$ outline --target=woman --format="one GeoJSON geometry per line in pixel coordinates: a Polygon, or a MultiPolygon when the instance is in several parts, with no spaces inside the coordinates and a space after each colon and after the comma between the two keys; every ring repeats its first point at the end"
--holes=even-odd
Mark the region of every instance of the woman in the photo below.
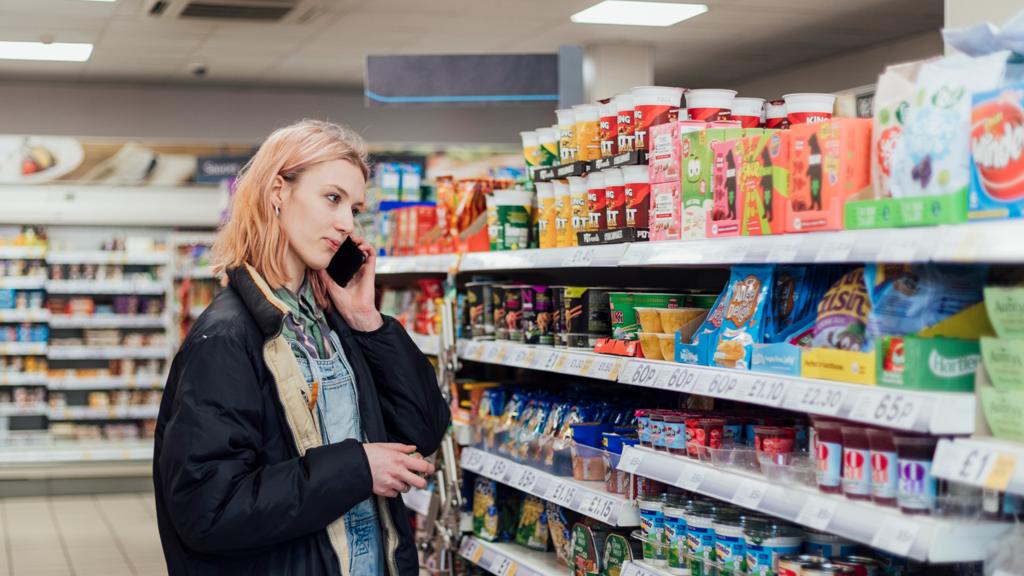
{"type": "Polygon", "coordinates": [[[215,244],[216,271],[227,273],[228,284],[194,325],[172,364],[156,428],[154,475],[159,530],[170,574],[237,574],[383,576],[412,576],[418,573],[418,560],[406,511],[398,494],[412,487],[422,488],[433,467],[417,455],[434,453],[449,423],[449,411],[441,396],[432,367],[395,320],[381,316],[374,303],[374,249],[355,233],[354,218],[364,206],[368,171],[361,139],[335,124],[305,120],[272,133],[239,177],[231,213],[215,244]],[[366,262],[346,287],[337,286],[324,271],[333,255],[348,237],[367,255],[366,262]]]}

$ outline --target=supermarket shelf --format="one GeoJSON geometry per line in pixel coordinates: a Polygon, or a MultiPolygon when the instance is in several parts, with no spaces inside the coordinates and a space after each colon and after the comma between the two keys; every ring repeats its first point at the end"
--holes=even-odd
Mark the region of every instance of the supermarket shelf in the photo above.
{"type": "Polygon", "coordinates": [[[441,339],[440,335],[425,335],[416,333],[409,331],[408,333],[410,337],[417,346],[424,354],[436,356],[438,355],[441,347],[441,339]]]}
{"type": "Polygon", "coordinates": [[[459,258],[456,254],[442,254],[439,255],[380,257],[377,261],[375,273],[379,275],[396,274],[447,274],[452,268],[458,264],[459,258]]]}
{"type": "Polygon", "coordinates": [[[459,357],[466,360],[546,371],[612,381],[618,380],[620,372],[627,366],[627,359],[580,350],[557,349],[550,347],[531,346],[504,341],[483,341],[461,340],[457,344],[459,357]]]}
{"type": "MultiPolygon", "coordinates": [[[[928,227],[867,230],[851,230],[770,236],[698,239],[578,247],[466,253],[459,267],[459,272],[620,266],[627,267],[690,266],[719,267],[736,264],[793,263],[930,262],[1017,263],[1024,261],[1024,249],[1018,239],[1024,236],[1024,220],[1003,220],[928,227]]],[[[445,272],[451,265],[436,265],[440,258],[456,262],[456,255],[381,258],[378,262],[377,274],[445,272]]]]}
{"type": "Polygon", "coordinates": [[[151,461],[153,454],[153,441],[91,441],[89,442],[56,442],[52,444],[21,446],[7,446],[0,448],[0,465],[18,465],[30,464],[35,465],[57,463],[113,461],[151,461]]]}
{"type": "Polygon", "coordinates": [[[480,252],[469,253],[464,256],[459,271],[468,272],[498,270],[549,269],[572,267],[617,267],[630,248],[630,244],[612,244],[586,247],[538,249],[510,251],[480,252]]]}
{"type": "Polygon", "coordinates": [[[538,497],[555,503],[613,526],[638,526],[640,522],[638,511],[627,498],[606,492],[603,481],[587,482],[556,476],[543,471],[479,449],[468,447],[463,449],[460,462],[461,468],[476,473],[538,497]]]}
{"type": "Polygon", "coordinates": [[[47,355],[47,344],[44,342],[7,342],[5,343],[0,343],[0,356],[22,356],[47,355]]]}
{"type": "Polygon", "coordinates": [[[975,428],[975,395],[971,393],[929,392],[879,387],[659,361],[630,359],[590,353],[501,342],[484,342],[461,340],[459,344],[459,355],[462,359],[616,381],[625,384],[707,396],[825,416],[836,417],[890,428],[940,434],[972,434],[975,428]]]}
{"type": "Polygon", "coordinates": [[[23,290],[42,290],[46,284],[46,279],[37,277],[0,277],[0,289],[23,290]]]}
{"type": "Polygon", "coordinates": [[[0,386],[44,386],[48,384],[47,373],[38,373],[22,372],[12,373],[0,372],[0,386]]]}
{"type": "Polygon", "coordinates": [[[177,279],[181,279],[188,278],[200,280],[205,279],[216,279],[218,276],[214,274],[212,267],[207,266],[205,267],[197,267],[184,270],[175,271],[174,276],[177,279]]]}
{"type": "Polygon", "coordinates": [[[108,420],[141,419],[152,419],[157,417],[159,410],[159,406],[115,406],[100,408],[84,406],[73,406],[61,408],[50,408],[48,412],[44,407],[43,414],[48,414],[50,420],[108,420]]]}
{"type": "Polygon", "coordinates": [[[1024,496],[1024,445],[993,438],[958,438],[951,440],[940,440],[933,460],[933,472],[936,477],[970,485],[1024,496]]]}
{"type": "Polygon", "coordinates": [[[421,490],[416,488],[411,488],[410,491],[402,494],[402,498],[407,508],[421,515],[428,515],[434,492],[430,490],[428,485],[428,489],[421,490]]]}
{"type": "Polygon", "coordinates": [[[20,323],[24,322],[43,323],[48,322],[51,317],[49,310],[45,309],[0,309],[0,323],[20,323]]]}
{"type": "Polygon", "coordinates": [[[166,286],[161,283],[153,281],[98,281],[76,280],[52,280],[45,283],[45,290],[51,294],[73,294],[94,295],[117,294],[157,295],[165,294],[166,286]]]}
{"type": "Polygon", "coordinates": [[[493,543],[471,536],[465,536],[459,550],[459,555],[496,576],[564,576],[569,573],[569,568],[558,560],[553,552],[541,552],[511,543],[493,543]]]}
{"type": "Polygon", "coordinates": [[[44,380],[50,390],[107,390],[130,389],[163,389],[166,379],[161,375],[148,376],[105,377],[89,378],[65,378],[44,380]]]}
{"type": "Polygon", "coordinates": [[[750,509],[759,511],[821,531],[825,531],[902,556],[929,562],[972,562],[985,560],[989,544],[1010,529],[1011,525],[1006,523],[974,522],[958,518],[945,519],[901,514],[897,509],[877,506],[871,503],[848,500],[844,496],[825,494],[808,487],[770,483],[764,477],[713,467],[698,461],[640,448],[626,447],[619,464],[619,469],[750,509]]]}
{"type": "Polygon", "coordinates": [[[654,567],[639,560],[627,560],[623,565],[620,572],[620,576],[675,576],[663,569],[654,567]]]}
{"type": "Polygon", "coordinates": [[[169,261],[169,254],[165,252],[136,252],[90,251],[51,251],[46,257],[47,264],[96,264],[119,265],[166,265],[169,261]]]}
{"type": "Polygon", "coordinates": [[[97,315],[54,315],[50,317],[50,328],[165,328],[168,320],[163,316],[149,315],[99,314],[97,315]]]}
{"type": "Polygon", "coordinates": [[[37,246],[26,247],[18,246],[0,246],[0,260],[26,260],[43,259],[46,257],[47,247],[37,246]]]}
{"type": "Polygon", "coordinates": [[[0,417],[36,416],[43,416],[47,414],[48,410],[46,404],[40,404],[33,406],[22,406],[7,404],[0,404],[0,417]]]}
{"type": "Polygon", "coordinates": [[[165,346],[137,347],[125,347],[121,346],[113,347],[91,346],[58,346],[50,348],[47,357],[52,360],[104,359],[162,359],[169,357],[169,349],[165,346]]]}

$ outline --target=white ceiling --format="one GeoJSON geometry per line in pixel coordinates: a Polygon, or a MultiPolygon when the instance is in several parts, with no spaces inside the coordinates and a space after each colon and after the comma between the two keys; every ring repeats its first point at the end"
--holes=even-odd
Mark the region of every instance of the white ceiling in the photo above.
{"type": "Polygon", "coordinates": [[[260,23],[151,17],[147,13],[151,0],[121,0],[111,3],[76,0],[0,0],[0,40],[23,41],[92,42],[96,48],[88,63],[62,63],[0,61],[0,79],[25,78],[97,82],[114,81],[338,87],[361,87],[366,54],[435,53],[553,52],[562,44],[645,43],[655,46],[657,83],[687,86],[725,85],[800,63],[939,28],[942,22],[942,0],[702,0],[710,6],[709,13],[667,28],[632,27],[572,24],[568,17],[598,0],[298,0],[302,9],[316,8],[320,14],[305,23],[260,23]],[[207,78],[193,79],[189,66],[198,61],[209,67],[207,78]]]}

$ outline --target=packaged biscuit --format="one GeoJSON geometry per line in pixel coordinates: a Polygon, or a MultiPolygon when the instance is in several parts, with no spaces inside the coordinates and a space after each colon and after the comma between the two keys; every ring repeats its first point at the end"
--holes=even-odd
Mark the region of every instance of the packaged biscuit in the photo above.
{"type": "Polygon", "coordinates": [[[741,369],[749,369],[753,344],[763,342],[763,337],[766,311],[769,303],[774,273],[774,266],[733,266],[727,294],[725,299],[723,319],[713,357],[714,366],[741,369]]]}
{"type": "Polygon", "coordinates": [[[548,525],[553,547],[557,558],[567,566],[573,566],[572,533],[572,529],[578,517],[575,513],[559,506],[551,501],[545,502],[548,525]]]}
{"type": "Polygon", "coordinates": [[[681,190],[679,181],[656,184],[650,185],[650,210],[649,214],[650,234],[650,241],[667,240],[677,240],[681,238],[681,190]]]}
{"type": "Polygon", "coordinates": [[[1016,83],[995,91],[974,95],[971,122],[971,174],[968,217],[972,219],[1018,217],[1024,216],[1024,133],[1024,83],[1016,83]]]}
{"type": "Polygon", "coordinates": [[[741,221],[743,217],[743,201],[739,184],[743,168],[744,146],[745,142],[740,138],[715,143],[711,146],[714,159],[712,189],[713,205],[707,224],[707,237],[735,236],[739,235],[741,221]]]}
{"type": "Polygon", "coordinates": [[[519,523],[515,540],[518,544],[534,550],[544,551],[548,550],[549,537],[548,516],[545,506],[545,501],[535,496],[529,495],[522,500],[519,517],[519,523]]]}
{"type": "Polygon", "coordinates": [[[680,180],[681,150],[681,134],[698,131],[706,128],[707,124],[702,121],[681,120],[651,127],[650,132],[650,150],[648,154],[649,174],[649,181],[653,184],[680,180]]]}
{"type": "Polygon", "coordinates": [[[860,267],[847,273],[830,288],[818,305],[817,318],[814,329],[813,347],[839,349],[853,351],[863,351],[868,348],[866,333],[866,324],[872,308],[864,280],[864,268],[860,267]]]}
{"type": "MultiPolygon", "coordinates": [[[[711,365],[713,353],[724,318],[726,298],[728,291],[728,285],[714,300],[709,312],[700,326],[689,341],[683,341],[681,333],[677,334],[676,353],[675,361],[683,363],[702,365],[711,365]]],[[[701,297],[701,302],[706,301],[701,297]]]]}
{"type": "Polygon", "coordinates": [[[785,216],[788,203],[789,169],[789,144],[788,131],[765,130],[762,134],[749,135],[745,137],[744,148],[744,161],[740,181],[741,195],[744,199],[744,207],[741,228],[741,235],[758,235],[779,234],[784,232],[785,216]]]}
{"type": "Polygon", "coordinates": [[[680,158],[681,172],[682,220],[681,237],[685,239],[706,237],[708,216],[713,205],[712,180],[714,162],[710,146],[716,142],[740,137],[742,133],[738,123],[715,122],[708,125],[705,130],[681,134],[680,158]]]}
{"type": "Polygon", "coordinates": [[[804,232],[822,230],[837,230],[842,227],[844,206],[848,199],[870,185],[870,153],[871,119],[838,118],[822,123],[794,125],[790,130],[790,197],[786,227],[786,232],[804,232]]]}

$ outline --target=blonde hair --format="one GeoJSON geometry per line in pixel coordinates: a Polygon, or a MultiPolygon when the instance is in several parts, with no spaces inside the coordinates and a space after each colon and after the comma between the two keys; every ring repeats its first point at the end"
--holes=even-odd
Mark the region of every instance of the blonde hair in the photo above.
{"type": "MultiPolygon", "coordinates": [[[[370,176],[364,140],[354,131],[334,123],[306,119],[275,131],[268,137],[241,171],[238,177],[228,219],[221,228],[213,247],[213,266],[216,274],[248,264],[254,267],[274,290],[286,284],[285,257],[288,247],[287,239],[275,215],[272,195],[275,179],[278,175],[290,182],[295,182],[305,170],[320,163],[335,160],[345,160],[360,169],[365,179],[370,176]]],[[[325,286],[317,274],[307,271],[307,279],[312,285],[317,303],[323,309],[328,308],[330,303],[325,286]]]]}

